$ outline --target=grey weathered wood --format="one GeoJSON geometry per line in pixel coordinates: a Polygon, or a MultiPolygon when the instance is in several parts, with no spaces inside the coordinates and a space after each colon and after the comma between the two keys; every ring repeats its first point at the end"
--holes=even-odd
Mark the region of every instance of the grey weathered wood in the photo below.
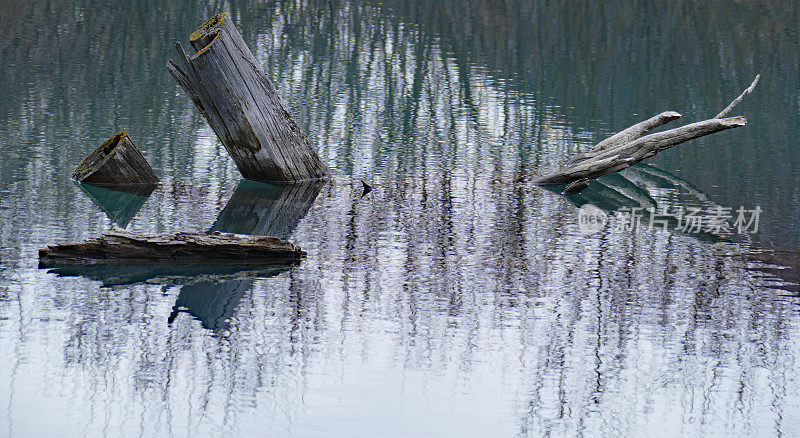
{"type": "Polygon", "coordinates": [[[152,185],[157,184],[159,180],[148,163],[129,137],[127,132],[123,131],[113,136],[87,156],[79,165],[73,173],[73,178],[80,182],[110,186],[115,185],[124,190],[124,185],[152,185]]]}
{"type": "Polygon", "coordinates": [[[573,164],[596,156],[604,151],[630,142],[639,138],[645,133],[659,126],[681,117],[681,114],[673,111],[666,111],[634,125],[600,142],[589,151],[585,153],[575,155],[567,164],[573,164]]]}
{"type": "Polygon", "coordinates": [[[746,125],[746,119],[742,117],[721,118],[753,91],[761,75],[757,75],[751,85],[724,110],[714,118],[694,123],[670,130],[642,136],[646,132],[681,116],[676,112],[668,111],[636,124],[618,133],[599,143],[588,152],[576,155],[559,170],[537,177],[534,181],[541,185],[550,185],[565,184],[564,194],[575,194],[589,186],[589,180],[627,168],[664,150],[690,140],[724,130],[746,125]]]}
{"type": "Polygon", "coordinates": [[[553,173],[542,176],[534,180],[539,184],[566,184],[585,179],[594,179],[606,174],[618,171],[631,166],[664,150],[686,141],[720,131],[745,125],[747,120],[743,117],[734,117],[721,119],[711,119],[694,123],[678,128],[648,135],[626,144],[602,152],[593,158],[581,161],[573,165],[553,173]]]}
{"type": "Polygon", "coordinates": [[[725,109],[714,117],[718,119],[723,117],[726,115],[748,95],[753,91],[758,82],[760,78],[760,74],[757,74],[755,78],[749,87],[743,91],[740,95],[729,104],[725,109]]]}
{"type": "Polygon", "coordinates": [[[299,260],[306,255],[298,246],[274,237],[241,235],[215,232],[209,235],[200,233],[154,234],[140,234],[121,231],[106,232],[102,237],[94,238],[82,243],[52,245],[39,251],[40,265],[45,266],[79,264],[153,264],[161,263],[182,264],[210,263],[215,264],[282,263],[299,260]]]}
{"type": "Polygon", "coordinates": [[[270,182],[298,181],[325,177],[329,172],[306,135],[300,128],[270,81],[260,69],[257,62],[230,19],[223,13],[212,17],[190,36],[190,42],[198,53],[190,57],[185,55],[181,46],[177,44],[179,59],[183,67],[171,60],[166,68],[199,109],[219,138],[245,178],[270,182]]]}

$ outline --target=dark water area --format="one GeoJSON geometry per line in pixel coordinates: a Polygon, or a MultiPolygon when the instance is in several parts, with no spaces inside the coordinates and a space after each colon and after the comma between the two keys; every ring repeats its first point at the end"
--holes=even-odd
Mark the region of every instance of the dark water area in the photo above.
{"type": "Polygon", "coordinates": [[[790,436],[800,434],[800,319],[797,294],[800,246],[800,7],[792,2],[694,2],[360,1],[184,2],[134,1],[110,5],[84,1],[3,1],[0,5],[0,284],[0,420],[0,436],[790,436]],[[329,181],[280,187],[242,180],[219,140],[164,68],[175,47],[212,14],[227,11],[335,177],[329,181]],[[217,231],[279,236],[300,245],[309,255],[292,266],[135,266],[38,269],[37,249],[96,236],[113,226],[140,232],[217,231]],[[674,126],[715,116],[759,74],[762,82],[731,114],[747,116],[748,125],[682,144],[622,173],[601,178],[578,195],[566,196],[533,185],[530,179],[635,122],[669,109],[684,115],[674,126]],[[623,210],[761,209],[758,232],[685,232],[670,216],[667,229],[625,229],[610,225],[590,236],[579,231],[579,208],[591,203],[613,216],[623,210]],[[163,182],[150,193],[122,193],[71,182],[73,168],[93,149],[121,129],[127,131],[163,182]],[[362,179],[374,188],[363,197],[362,179]]]}

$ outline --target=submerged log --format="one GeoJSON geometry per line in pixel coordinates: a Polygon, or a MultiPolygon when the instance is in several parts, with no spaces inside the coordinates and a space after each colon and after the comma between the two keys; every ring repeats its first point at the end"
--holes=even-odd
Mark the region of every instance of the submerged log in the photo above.
{"type": "Polygon", "coordinates": [[[746,125],[745,117],[735,117],[723,118],[754,89],[761,75],[757,75],[751,85],[725,109],[713,118],[654,134],[643,135],[648,131],[680,117],[680,113],[668,111],[636,124],[618,133],[599,143],[588,152],[578,154],[571,159],[559,170],[537,177],[534,182],[541,185],[566,185],[563,194],[576,194],[589,186],[589,181],[604,175],[622,170],[653,156],[662,151],[684,142],[720,131],[746,125]]]}
{"type": "Polygon", "coordinates": [[[177,48],[182,68],[171,59],[165,67],[198,108],[223,144],[245,178],[269,182],[283,182],[322,178],[330,173],[306,135],[300,128],[271,82],[259,68],[257,62],[230,19],[223,13],[212,17],[190,36],[190,43],[198,53],[188,58],[178,42],[177,48]]]}
{"type": "Polygon", "coordinates": [[[208,235],[199,233],[155,234],[138,234],[127,232],[115,231],[105,233],[102,237],[94,238],[82,243],[53,245],[39,251],[40,267],[46,267],[75,264],[155,264],[159,263],[182,264],[197,264],[201,263],[220,264],[282,263],[300,260],[306,255],[298,246],[274,237],[252,236],[215,232],[208,235]]]}
{"type": "Polygon", "coordinates": [[[158,183],[159,179],[141,153],[136,147],[126,132],[122,131],[113,136],[87,156],[79,165],[73,174],[73,178],[80,182],[108,186],[125,191],[126,186],[152,186],[158,183]]]}

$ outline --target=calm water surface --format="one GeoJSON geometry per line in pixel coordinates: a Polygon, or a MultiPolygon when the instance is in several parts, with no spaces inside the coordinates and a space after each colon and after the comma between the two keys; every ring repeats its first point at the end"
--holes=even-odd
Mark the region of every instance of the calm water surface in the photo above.
{"type": "Polygon", "coordinates": [[[795,436],[800,434],[800,319],[797,290],[800,237],[800,8],[794,2],[549,2],[458,0],[179,2],[133,1],[115,6],[73,0],[3,1],[0,9],[0,273],[0,436],[795,436]],[[330,182],[283,188],[243,181],[214,134],[162,66],[203,20],[222,10],[229,13],[335,176],[330,182]],[[37,267],[37,250],[49,244],[78,241],[111,229],[112,223],[140,232],[219,231],[278,235],[299,244],[309,255],[299,266],[217,267],[127,267],[47,271],[37,267]],[[715,115],[760,72],[762,83],[734,113],[747,116],[749,125],[678,146],[622,174],[602,178],[579,196],[567,197],[534,186],[527,177],[546,170],[622,128],[663,110],[677,110],[690,122],[715,115]],[[577,229],[577,206],[590,202],[612,213],[629,207],[763,209],[757,234],[605,230],[587,237],[577,229]],[[68,178],[80,159],[122,128],[127,130],[164,183],[146,198],[77,185],[68,178]],[[360,178],[375,188],[363,198],[360,178]]]}

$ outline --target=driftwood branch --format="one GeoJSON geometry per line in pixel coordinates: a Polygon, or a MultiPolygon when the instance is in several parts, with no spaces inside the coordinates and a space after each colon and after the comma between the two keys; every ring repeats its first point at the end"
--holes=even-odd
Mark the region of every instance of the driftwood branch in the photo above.
{"type": "Polygon", "coordinates": [[[297,261],[303,258],[305,254],[298,246],[274,237],[251,236],[216,232],[208,235],[199,233],[155,234],[139,234],[117,231],[105,233],[102,237],[94,238],[82,243],[52,245],[39,251],[40,265],[44,267],[65,265],[118,264],[186,264],[209,263],[215,264],[282,263],[297,261]]]}
{"type": "Polygon", "coordinates": [[[746,125],[746,120],[742,116],[722,119],[711,119],[694,123],[678,128],[648,135],[626,144],[602,152],[591,159],[585,160],[558,172],[541,177],[536,181],[541,184],[566,184],[583,179],[593,179],[606,174],[618,171],[631,166],[662,151],[684,142],[723,130],[746,125]]]}
{"type": "Polygon", "coordinates": [[[749,87],[742,92],[740,96],[733,100],[725,109],[715,116],[716,119],[720,119],[726,115],[748,95],[753,91],[758,82],[760,78],[760,74],[757,74],[755,78],[749,87]]]}
{"type": "Polygon", "coordinates": [[[722,118],[727,114],[746,96],[752,92],[760,77],[758,74],[752,84],[724,110],[714,118],[694,123],[673,129],[643,136],[646,132],[682,116],[674,111],[668,111],[636,124],[618,133],[599,143],[588,152],[576,155],[559,170],[536,178],[535,183],[542,185],[550,185],[565,184],[564,193],[570,194],[579,192],[588,186],[590,180],[624,169],[653,156],[659,152],[690,140],[724,130],[746,125],[745,117],[722,118]]]}
{"type": "Polygon", "coordinates": [[[645,133],[659,126],[681,117],[681,114],[673,111],[667,111],[636,124],[600,142],[588,152],[574,156],[567,164],[573,164],[597,156],[605,150],[609,150],[618,146],[626,144],[639,138],[645,133]]]}

